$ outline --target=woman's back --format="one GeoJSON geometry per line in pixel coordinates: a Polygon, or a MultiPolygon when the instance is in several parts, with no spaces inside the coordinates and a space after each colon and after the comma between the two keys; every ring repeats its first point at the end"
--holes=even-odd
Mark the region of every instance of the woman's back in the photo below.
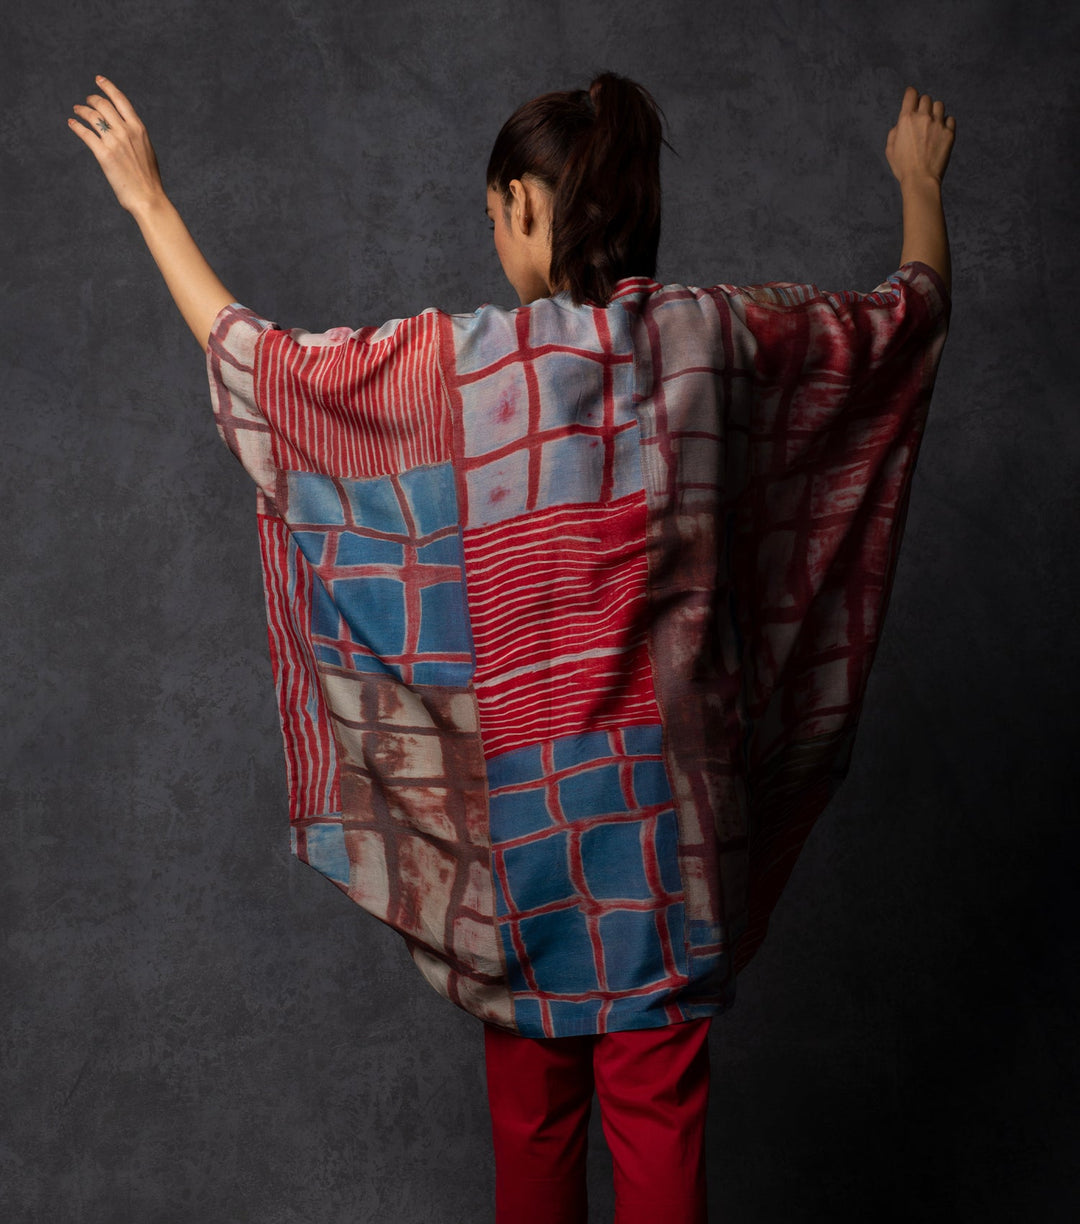
{"type": "Polygon", "coordinates": [[[676,1022],[725,1010],[814,819],[843,777],[889,591],[909,483],[947,322],[948,295],[934,270],[913,262],[869,294],[826,294],[811,285],[694,288],[623,277],[606,308],[574,304],[566,292],[509,311],[490,306],[459,316],[434,310],[375,329],[285,332],[234,303],[216,319],[207,359],[221,432],[258,483],[271,639],[288,760],[295,851],[402,935],[429,982],[466,1011],[526,1035],[560,1036],[676,1022]]]}

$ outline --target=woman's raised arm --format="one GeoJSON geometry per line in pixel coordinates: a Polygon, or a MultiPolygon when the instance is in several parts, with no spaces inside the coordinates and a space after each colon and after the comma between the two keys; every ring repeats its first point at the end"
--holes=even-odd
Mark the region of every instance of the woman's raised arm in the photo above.
{"type": "Polygon", "coordinates": [[[111,82],[99,75],[95,81],[107,96],[93,94],[72,109],[89,127],[69,118],[68,124],[93,151],[121,206],[134,217],[178,307],[201,347],[205,350],[214,318],[226,304],[235,300],[210,267],[163,188],[153,147],[145,128],[125,95],[111,82]]]}
{"type": "Polygon", "coordinates": [[[939,273],[951,294],[951,257],[942,200],[942,182],[955,140],[955,117],[945,115],[944,103],[925,94],[920,95],[915,87],[909,85],[905,91],[897,123],[889,132],[886,147],[887,159],[901,188],[903,216],[903,241],[900,264],[915,260],[925,263],[939,273]]]}

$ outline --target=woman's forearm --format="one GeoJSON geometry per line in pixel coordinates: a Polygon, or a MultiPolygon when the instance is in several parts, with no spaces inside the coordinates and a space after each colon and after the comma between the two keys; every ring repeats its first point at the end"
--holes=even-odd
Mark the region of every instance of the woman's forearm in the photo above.
{"type": "Polygon", "coordinates": [[[901,182],[903,218],[903,242],[900,263],[916,260],[927,264],[939,273],[951,294],[951,263],[940,181],[930,176],[914,177],[901,182]]]}
{"type": "Polygon", "coordinates": [[[205,351],[213,321],[223,306],[235,300],[216,275],[206,260],[171,201],[163,193],[159,198],[133,209],[132,214],[178,308],[201,346],[205,351]]]}

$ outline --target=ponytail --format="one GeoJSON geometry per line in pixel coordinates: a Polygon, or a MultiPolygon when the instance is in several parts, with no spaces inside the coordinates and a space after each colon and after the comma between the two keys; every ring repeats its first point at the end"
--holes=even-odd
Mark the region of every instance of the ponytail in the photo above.
{"type": "Polygon", "coordinates": [[[575,304],[590,303],[606,307],[618,280],[628,276],[655,276],[661,222],[660,147],[663,140],[659,107],[643,86],[609,71],[596,75],[589,89],[548,93],[520,106],[499,132],[488,164],[487,183],[507,201],[510,181],[532,175],[552,194],[552,251],[549,282],[555,289],[568,289],[575,304]]]}

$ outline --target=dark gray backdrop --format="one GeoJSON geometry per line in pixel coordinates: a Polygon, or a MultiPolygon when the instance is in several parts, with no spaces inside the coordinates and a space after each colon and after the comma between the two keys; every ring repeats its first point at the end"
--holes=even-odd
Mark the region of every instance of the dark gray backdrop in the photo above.
{"type": "MultiPolygon", "coordinates": [[[[304,0],[8,2],[0,51],[2,242],[2,585],[4,710],[0,1220],[49,1224],[328,1224],[492,1221],[494,1184],[479,1022],[444,1002],[419,976],[398,937],[289,853],[284,774],[267,650],[250,483],[213,428],[203,357],[94,159],[64,122],[102,71],[127,92],[151,132],[167,189],[214,268],[239,301],[289,327],[362,326],[424,309],[518,304],[501,275],[483,214],[485,162],[498,127],[520,101],[610,68],[645,82],[670,118],[659,279],[701,285],[785,279],[870,291],[899,265],[901,200],[883,151],[907,83],[944,99],[958,126],[945,194],[954,265],[954,314],[914,485],[898,573],[849,779],[813,835],[734,1007],[711,1029],[710,1216],[727,1224],[836,1221],[1072,1221],[1080,1195],[1076,981],[1077,746],[1077,7],[1068,4],[810,3],[376,3],[304,0]]],[[[611,1220],[610,1158],[594,1111],[590,1174],[594,1221],[611,1220]]]]}

